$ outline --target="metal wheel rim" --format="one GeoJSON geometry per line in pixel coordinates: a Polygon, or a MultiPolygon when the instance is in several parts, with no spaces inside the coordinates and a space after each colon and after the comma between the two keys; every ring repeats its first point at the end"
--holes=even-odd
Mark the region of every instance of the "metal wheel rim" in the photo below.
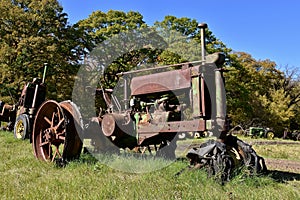
{"type": "Polygon", "coordinates": [[[33,134],[33,145],[36,157],[43,160],[52,162],[57,159],[64,159],[64,148],[66,136],[66,131],[65,127],[66,125],[66,121],[62,110],[59,104],[54,101],[48,101],[42,105],[39,110],[36,117],[34,125],[33,134]]]}
{"type": "Polygon", "coordinates": [[[32,139],[32,143],[35,157],[42,160],[64,164],[66,160],[67,161],[79,158],[81,152],[82,146],[82,142],[80,136],[82,133],[82,124],[80,121],[80,113],[78,113],[76,109],[76,105],[69,101],[58,103],[52,100],[48,100],[42,104],[37,112],[34,123],[33,128],[32,139]]]}
{"type": "Polygon", "coordinates": [[[16,122],[15,129],[16,129],[15,131],[17,140],[18,139],[22,139],[24,135],[24,128],[25,130],[24,124],[22,120],[20,120],[16,122]]]}
{"type": "Polygon", "coordinates": [[[274,137],[274,133],[272,132],[268,132],[267,135],[268,140],[269,139],[273,139],[274,137]]]}

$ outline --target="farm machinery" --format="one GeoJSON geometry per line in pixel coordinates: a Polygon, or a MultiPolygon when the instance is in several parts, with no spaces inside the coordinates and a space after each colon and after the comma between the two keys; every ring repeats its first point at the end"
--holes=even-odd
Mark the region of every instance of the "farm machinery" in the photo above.
{"type": "Polygon", "coordinates": [[[251,126],[247,129],[245,129],[240,125],[238,125],[234,127],[229,131],[233,134],[237,135],[241,135],[248,136],[252,138],[261,138],[274,139],[275,135],[274,131],[270,128],[266,127],[251,126]]]}
{"type": "Polygon", "coordinates": [[[291,131],[287,129],[285,129],[283,135],[283,137],[281,138],[286,139],[290,139],[296,141],[300,141],[300,131],[296,130],[291,131]]]}
{"type": "Polygon", "coordinates": [[[45,101],[38,110],[35,117],[32,134],[32,142],[35,156],[42,160],[54,161],[58,159],[63,160],[71,160],[79,157],[85,139],[90,139],[95,151],[108,152],[126,148],[137,152],[154,151],[156,155],[173,159],[175,154],[177,135],[183,133],[212,131],[218,138],[222,130],[226,129],[226,108],[223,72],[222,66],[225,61],[225,54],[217,53],[205,56],[205,32],[206,24],[200,24],[202,43],[202,60],[197,62],[190,62],[172,65],[155,67],[120,73],[121,95],[116,95],[115,90],[99,88],[94,93],[104,99],[106,105],[97,116],[93,116],[87,120],[83,119],[80,110],[84,109],[70,101],[57,102],[52,100],[45,101]]]}
{"type": "Polygon", "coordinates": [[[14,137],[18,139],[27,139],[31,138],[31,134],[35,117],[36,112],[40,105],[45,101],[46,95],[46,84],[44,83],[47,66],[45,64],[43,77],[42,79],[38,78],[34,78],[32,82],[28,82],[24,87],[22,91],[21,95],[17,103],[13,105],[10,105],[0,101],[0,122],[7,122],[7,127],[1,127],[5,130],[14,132],[14,137]]]}
{"type": "Polygon", "coordinates": [[[35,157],[44,161],[55,162],[64,165],[68,161],[79,158],[86,140],[89,140],[94,152],[120,152],[120,149],[128,149],[137,153],[146,154],[146,150],[152,155],[169,159],[176,159],[175,152],[179,135],[186,134],[202,135],[210,133],[217,137],[218,141],[211,141],[189,151],[187,156],[190,160],[190,164],[199,167],[207,166],[211,174],[223,174],[222,181],[229,180],[234,168],[238,168],[241,163],[252,168],[256,171],[266,170],[263,158],[259,157],[249,144],[248,145],[229,133],[229,125],[226,114],[226,103],[223,72],[225,71],[222,67],[225,61],[225,56],[222,52],[209,55],[205,55],[205,34],[206,24],[199,24],[201,36],[202,60],[171,65],[154,67],[119,73],[119,83],[114,89],[105,89],[101,87],[91,91],[89,87],[85,87],[85,94],[78,94],[87,100],[96,97],[95,102],[101,99],[106,104],[98,109],[98,115],[86,115],[84,106],[69,100],[60,102],[45,99],[46,90],[44,82],[45,72],[42,80],[36,79],[25,86],[18,103],[13,106],[4,105],[0,104],[3,108],[1,119],[14,123],[14,134],[16,138],[30,138],[35,157]]]}

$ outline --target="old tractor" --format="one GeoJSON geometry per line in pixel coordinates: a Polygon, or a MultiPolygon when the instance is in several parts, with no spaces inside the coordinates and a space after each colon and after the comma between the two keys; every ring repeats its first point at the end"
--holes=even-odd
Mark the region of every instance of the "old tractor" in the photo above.
{"type": "Polygon", "coordinates": [[[10,105],[0,101],[0,111],[2,111],[0,114],[0,122],[7,122],[7,126],[2,129],[14,132],[14,137],[18,139],[27,139],[31,138],[31,134],[35,117],[36,112],[40,105],[45,101],[46,95],[46,86],[44,82],[46,70],[47,66],[45,64],[43,79],[38,78],[34,78],[32,82],[28,82],[24,87],[22,91],[21,95],[17,103],[13,105],[10,105]]]}
{"type": "Polygon", "coordinates": [[[137,152],[154,151],[156,155],[171,158],[175,157],[176,142],[177,134],[195,132],[200,133],[211,131],[217,136],[224,129],[226,116],[224,83],[222,66],[225,61],[225,54],[217,53],[205,56],[205,32],[206,24],[199,24],[202,35],[202,61],[197,61],[165,66],[161,66],[120,73],[121,95],[116,95],[115,90],[99,88],[94,92],[101,95],[107,105],[102,109],[98,116],[91,117],[88,121],[83,120],[80,112],[83,108],[70,101],[57,102],[52,100],[45,101],[37,111],[33,126],[32,141],[35,156],[44,161],[71,160],[79,157],[82,149],[84,139],[90,139],[95,151],[115,151],[119,149],[129,149],[137,152]]]}
{"type": "Polygon", "coordinates": [[[274,139],[275,135],[274,131],[270,128],[266,127],[265,129],[263,126],[251,126],[247,129],[245,129],[240,125],[238,125],[234,127],[229,131],[232,134],[237,135],[241,135],[248,136],[252,138],[261,138],[274,139]]]}
{"type": "Polygon", "coordinates": [[[247,135],[253,138],[261,138],[274,139],[275,134],[274,131],[269,128],[255,127],[250,127],[248,133],[247,131],[247,135]]]}

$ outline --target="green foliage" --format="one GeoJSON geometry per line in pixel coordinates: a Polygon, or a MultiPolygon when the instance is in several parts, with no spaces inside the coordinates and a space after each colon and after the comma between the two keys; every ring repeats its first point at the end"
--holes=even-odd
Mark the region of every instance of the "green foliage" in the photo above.
{"type": "Polygon", "coordinates": [[[63,9],[56,0],[44,0],[40,1],[34,0],[18,0],[14,1],[8,0],[3,0],[0,4],[1,19],[0,20],[0,62],[1,74],[0,78],[1,90],[1,96],[9,96],[8,93],[11,92],[14,98],[17,99],[25,82],[31,81],[35,77],[42,77],[44,63],[48,63],[48,70],[46,82],[49,86],[49,98],[59,99],[59,100],[68,98],[72,90],[72,81],[78,69],[77,63],[83,52],[82,32],[75,26],[68,25],[67,18],[67,14],[63,13],[63,9]]]}
{"type": "MultiPolygon", "coordinates": [[[[201,40],[201,35],[200,30],[198,27],[199,21],[198,23],[195,19],[191,19],[186,17],[178,18],[174,16],[166,16],[163,21],[159,22],[155,22],[154,27],[158,32],[166,41],[169,45],[159,56],[158,63],[163,64],[173,64],[182,62],[193,61],[201,60],[201,48],[200,44],[201,40]]],[[[218,40],[208,28],[205,33],[206,35],[206,50],[208,54],[216,52],[222,52],[226,54],[231,51],[219,40],[218,40]]]]}
{"type": "MultiPolygon", "coordinates": [[[[87,19],[81,20],[76,24],[88,33],[90,44],[89,49],[91,52],[91,57],[98,67],[97,72],[103,76],[99,78],[103,88],[114,88],[119,79],[117,75],[118,73],[130,70],[140,65],[148,63],[152,63],[160,49],[152,48],[153,44],[160,44],[159,37],[147,26],[143,20],[143,17],[140,13],[131,11],[126,13],[122,11],[117,11],[111,10],[106,13],[99,11],[94,11],[87,19]]],[[[88,65],[92,65],[90,59],[88,65]]]]}
{"type": "Polygon", "coordinates": [[[282,133],[284,128],[289,127],[291,122],[297,113],[296,109],[298,100],[298,92],[299,86],[295,85],[291,88],[291,79],[289,84],[288,79],[284,73],[276,68],[277,67],[275,63],[269,60],[256,60],[246,53],[240,52],[230,54],[230,63],[229,72],[225,73],[226,79],[227,103],[229,116],[230,116],[235,124],[241,124],[245,126],[254,125],[259,125],[273,128],[278,133],[282,133]],[[254,118],[261,123],[259,124],[251,124],[254,118]],[[292,99],[295,99],[294,103],[292,99]]]}
{"type": "Polygon", "coordinates": [[[294,117],[295,115],[294,109],[295,105],[288,106],[291,100],[290,96],[285,92],[283,88],[276,90],[272,88],[269,92],[269,98],[265,95],[259,96],[257,100],[261,101],[261,105],[266,109],[265,111],[267,115],[262,117],[269,120],[267,121],[272,124],[275,129],[283,132],[283,127],[288,127],[289,125],[290,119],[294,117]]]}
{"type": "MultiPolygon", "coordinates": [[[[140,69],[149,66],[171,64],[200,60],[201,53],[200,44],[201,38],[197,20],[184,17],[167,16],[160,22],[155,22],[154,26],[150,27],[144,22],[143,17],[139,12],[131,11],[127,12],[111,10],[105,13],[101,11],[95,11],[86,19],[81,20],[73,25],[68,24],[67,15],[57,0],[1,0],[0,5],[0,99],[5,102],[12,103],[11,97],[16,101],[19,96],[24,85],[35,77],[42,77],[44,63],[48,63],[48,69],[46,77],[46,81],[48,88],[48,98],[60,101],[69,99],[72,94],[75,77],[82,62],[83,58],[88,59],[85,54],[93,52],[97,58],[94,66],[87,66],[87,71],[94,69],[96,74],[91,77],[76,77],[80,81],[86,83],[82,86],[78,86],[81,91],[85,90],[84,86],[101,83],[102,88],[115,88],[119,80],[118,73],[135,69],[140,69]]],[[[299,74],[296,70],[288,71],[280,71],[275,63],[269,60],[256,60],[249,54],[242,52],[234,52],[215,36],[208,27],[206,31],[206,53],[222,52],[226,54],[229,72],[225,73],[226,79],[227,103],[227,111],[234,124],[249,126],[252,120],[257,118],[261,125],[273,128],[280,134],[284,128],[299,129],[300,119],[300,83],[299,74]]],[[[104,107],[103,99],[96,103],[104,107]]],[[[78,96],[84,96],[79,91],[78,96]]]]}
{"type": "Polygon", "coordinates": [[[130,11],[127,13],[120,11],[111,10],[106,13],[100,11],[96,11],[91,14],[87,19],[80,20],[78,23],[79,26],[84,28],[84,30],[91,36],[92,44],[96,45],[104,41],[117,34],[128,30],[132,30],[140,28],[147,26],[143,20],[143,16],[137,12],[130,11]]]}

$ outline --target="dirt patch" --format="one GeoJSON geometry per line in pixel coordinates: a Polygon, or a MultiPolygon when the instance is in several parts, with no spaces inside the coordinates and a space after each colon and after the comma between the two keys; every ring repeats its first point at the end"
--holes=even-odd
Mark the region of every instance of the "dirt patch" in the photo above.
{"type": "Polygon", "coordinates": [[[300,162],[296,161],[280,159],[273,159],[265,158],[265,161],[268,169],[271,170],[277,170],[289,172],[300,173],[300,162]]]}
{"type": "Polygon", "coordinates": [[[246,142],[249,143],[251,145],[292,145],[299,144],[300,146],[300,142],[292,141],[277,141],[267,140],[265,141],[256,141],[246,142]]]}

